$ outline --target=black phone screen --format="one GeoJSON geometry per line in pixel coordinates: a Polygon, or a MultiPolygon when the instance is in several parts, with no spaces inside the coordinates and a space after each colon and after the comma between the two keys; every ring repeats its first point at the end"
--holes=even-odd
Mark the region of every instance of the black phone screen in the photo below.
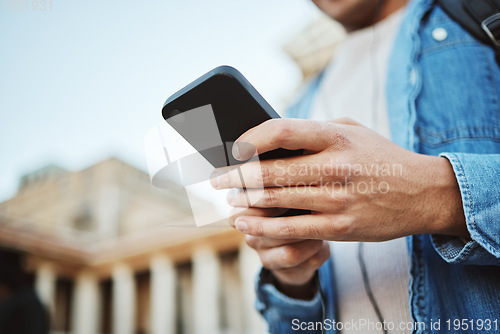
{"type": "MultiPolygon", "coordinates": [[[[185,139],[216,168],[243,163],[234,159],[226,143],[232,143],[246,131],[271,118],[279,118],[279,116],[247,80],[236,69],[226,66],[221,66],[209,72],[167,99],[162,111],[163,118],[185,139]]],[[[294,151],[280,149],[260,155],[258,159],[277,159],[302,154],[302,151],[294,151]]]]}

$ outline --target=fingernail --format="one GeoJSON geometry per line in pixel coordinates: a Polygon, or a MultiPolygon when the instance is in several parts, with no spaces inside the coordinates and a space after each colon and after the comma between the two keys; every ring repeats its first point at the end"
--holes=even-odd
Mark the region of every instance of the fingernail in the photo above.
{"type": "Polygon", "coordinates": [[[251,144],[247,143],[238,142],[233,144],[232,153],[235,159],[241,161],[249,159],[255,154],[255,146],[251,144]]]}
{"type": "Polygon", "coordinates": [[[237,219],[235,223],[235,225],[236,229],[243,233],[246,233],[248,229],[248,225],[247,222],[242,219],[237,219]]]}
{"type": "Polygon", "coordinates": [[[219,176],[223,174],[224,173],[220,170],[216,169],[210,176],[210,182],[213,188],[215,189],[219,189],[221,188],[220,185],[218,178],[219,176]]]}
{"type": "Polygon", "coordinates": [[[227,196],[227,201],[230,206],[234,206],[236,197],[238,193],[239,190],[235,188],[228,191],[227,196]]]}
{"type": "Polygon", "coordinates": [[[236,160],[240,160],[240,156],[239,145],[238,143],[234,143],[232,150],[232,153],[234,157],[236,160]]]}

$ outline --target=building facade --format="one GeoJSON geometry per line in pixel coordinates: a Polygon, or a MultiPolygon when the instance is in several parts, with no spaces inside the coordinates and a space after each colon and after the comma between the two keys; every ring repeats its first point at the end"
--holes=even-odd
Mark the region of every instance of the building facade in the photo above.
{"type": "MultiPolygon", "coordinates": [[[[265,333],[266,329],[262,320],[254,309],[254,279],[259,262],[256,254],[245,245],[243,236],[227,226],[193,228],[191,211],[185,194],[180,189],[165,190],[152,187],[147,174],[117,159],[109,159],[84,170],[73,172],[50,166],[24,176],[21,180],[18,192],[12,199],[0,204],[0,247],[24,253],[26,270],[30,273],[37,294],[50,312],[51,333],[94,334],[107,334],[250,333],[265,333]]],[[[212,206],[206,203],[206,215],[217,215],[212,206]]]]}

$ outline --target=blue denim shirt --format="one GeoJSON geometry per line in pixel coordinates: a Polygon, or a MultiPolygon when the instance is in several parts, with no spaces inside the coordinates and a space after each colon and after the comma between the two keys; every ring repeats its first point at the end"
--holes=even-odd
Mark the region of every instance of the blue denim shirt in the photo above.
{"type": "MultiPolygon", "coordinates": [[[[459,238],[436,235],[420,235],[407,237],[410,257],[410,270],[409,299],[412,318],[418,325],[413,333],[500,333],[500,69],[496,63],[493,50],[474,39],[430,0],[414,0],[409,3],[397,37],[389,64],[387,83],[387,94],[392,140],[399,145],[415,152],[446,157],[453,167],[461,192],[466,222],[472,241],[466,242],[459,238]],[[435,29],[445,29],[445,38],[434,38],[435,29]],[[440,330],[430,328],[431,322],[435,323],[440,319],[440,330]],[[491,329],[477,327],[489,323],[491,329]]],[[[319,296],[310,301],[298,301],[284,296],[263,278],[267,271],[263,270],[257,282],[257,307],[266,319],[271,333],[322,333],[314,330],[295,331],[294,318],[306,322],[322,321],[322,309],[319,296]]],[[[331,261],[327,261],[319,270],[322,291],[326,297],[326,319],[335,320],[336,311],[334,280],[331,261]]],[[[290,111],[293,117],[307,118],[313,96],[321,79],[320,75],[310,86],[302,98],[290,111]]],[[[336,333],[329,329],[326,333],[336,333]]]]}

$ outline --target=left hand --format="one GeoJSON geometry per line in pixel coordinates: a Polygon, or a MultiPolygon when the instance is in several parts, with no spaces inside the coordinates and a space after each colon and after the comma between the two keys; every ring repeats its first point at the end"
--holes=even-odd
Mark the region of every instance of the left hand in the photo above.
{"type": "MultiPolygon", "coordinates": [[[[289,297],[297,299],[309,300],[313,298],[318,288],[313,278],[317,270],[330,257],[330,248],[328,242],[321,240],[297,239],[275,239],[271,238],[246,235],[246,243],[257,252],[263,267],[268,269],[276,279],[274,283],[277,289],[289,297]]],[[[230,224],[234,226],[234,220],[241,216],[274,217],[285,213],[288,209],[276,208],[248,208],[244,210],[238,209],[234,209],[229,219],[230,224]]]]}
{"type": "MultiPolygon", "coordinates": [[[[233,154],[237,160],[246,160],[257,153],[247,148],[253,146],[259,154],[279,148],[295,150],[304,148],[306,155],[279,160],[254,161],[243,164],[240,169],[247,189],[233,189],[228,198],[228,203],[235,207],[247,206],[246,196],[250,197],[251,207],[266,208],[278,207],[311,210],[311,215],[281,217],[239,216],[235,223],[237,229],[249,235],[288,239],[293,238],[354,241],[382,241],[409,235],[432,233],[468,237],[459,189],[452,167],[446,158],[417,154],[404,149],[365,127],[349,119],[327,122],[291,119],[274,119],[265,122],[243,134],[233,146],[233,154]],[[258,189],[263,183],[264,191],[258,189]]],[[[217,171],[211,182],[215,189],[239,187],[240,176],[237,170],[217,171]]]]}

